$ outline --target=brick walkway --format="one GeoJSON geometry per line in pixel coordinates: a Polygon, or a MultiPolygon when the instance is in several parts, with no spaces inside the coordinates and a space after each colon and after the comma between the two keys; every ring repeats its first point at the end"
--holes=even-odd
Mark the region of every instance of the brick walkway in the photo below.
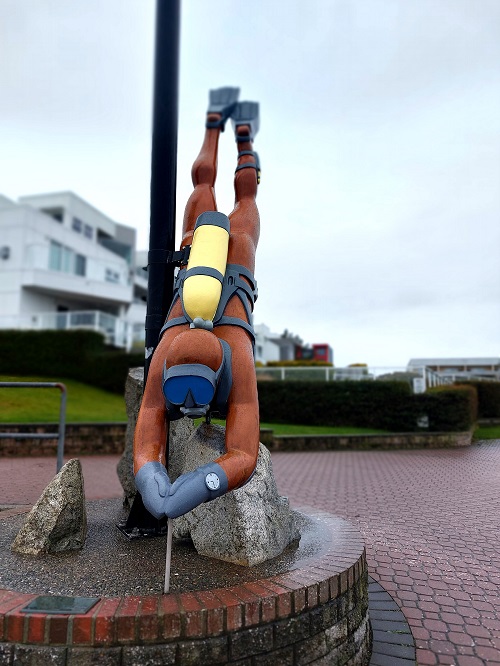
{"type": "Polygon", "coordinates": [[[280,492],[287,494],[296,504],[311,505],[350,519],[358,525],[365,538],[370,573],[398,602],[410,625],[416,641],[418,665],[455,664],[459,666],[477,666],[500,663],[500,441],[460,450],[377,452],[342,452],[272,455],[280,492]]]}
{"type": "MultiPolygon", "coordinates": [[[[349,519],[358,526],[365,537],[370,573],[397,601],[410,625],[417,644],[417,663],[421,666],[436,664],[464,666],[500,665],[500,445],[498,441],[458,450],[294,453],[274,453],[273,462],[280,492],[289,496],[294,505],[319,508],[349,519]]],[[[55,471],[54,459],[0,459],[0,504],[22,504],[34,502],[55,471]]],[[[118,458],[114,456],[82,457],[88,499],[115,497],[121,494],[115,471],[118,458]]]]}
{"type": "MultiPolygon", "coordinates": [[[[0,505],[21,504],[35,504],[43,490],[56,473],[56,457],[34,457],[32,458],[0,458],[0,505]]],[[[104,499],[120,497],[122,493],[122,489],[116,473],[116,466],[120,456],[114,455],[104,455],[100,456],[84,456],[80,458],[84,475],[85,493],[87,499],[104,499]]],[[[66,457],[66,461],[70,458],[66,457]]]]}

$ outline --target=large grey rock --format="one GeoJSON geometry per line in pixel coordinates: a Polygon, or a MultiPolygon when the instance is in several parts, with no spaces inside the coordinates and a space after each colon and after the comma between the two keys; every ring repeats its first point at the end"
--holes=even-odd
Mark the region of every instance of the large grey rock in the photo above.
{"type": "Polygon", "coordinates": [[[66,463],[45,489],[37,502],[27,516],[24,524],[12,544],[12,550],[23,554],[34,555],[79,549],[84,546],[87,530],[87,521],[85,504],[84,485],[81,465],[79,460],[73,459],[66,463]]]}
{"type": "MultiPolygon", "coordinates": [[[[125,400],[128,420],[125,439],[125,446],[124,451],[117,466],[117,473],[124,492],[124,507],[131,508],[136,492],[133,470],[133,441],[137,418],[142,399],[144,387],[144,368],[134,368],[129,371],[125,387],[125,400]]],[[[175,449],[177,441],[187,441],[195,429],[193,422],[188,419],[181,419],[170,424],[170,447],[175,449]]]]}
{"type": "Polygon", "coordinates": [[[117,473],[124,492],[124,507],[131,508],[136,492],[133,471],[133,441],[138,412],[141,403],[144,385],[144,368],[132,368],[129,372],[125,386],[125,398],[127,417],[127,426],[125,438],[125,446],[124,451],[117,465],[117,473]]]}
{"type": "MultiPolygon", "coordinates": [[[[190,537],[199,554],[243,565],[252,566],[277,556],[293,541],[300,538],[294,515],[290,509],[288,499],[279,495],[273,473],[270,452],[260,443],[256,470],[252,478],[245,486],[208,503],[201,505],[184,516],[174,520],[174,538],[190,537]]],[[[186,442],[177,442],[171,453],[168,472],[173,481],[181,474],[212,461],[224,452],[225,429],[221,426],[202,424],[186,442]]]]}

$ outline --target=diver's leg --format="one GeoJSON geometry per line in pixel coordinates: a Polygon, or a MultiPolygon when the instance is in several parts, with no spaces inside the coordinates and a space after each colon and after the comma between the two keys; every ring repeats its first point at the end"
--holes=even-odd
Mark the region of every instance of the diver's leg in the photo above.
{"type": "Polygon", "coordinates": [[[214,188],[217,172],[217,160],[218,144],[221,131],[224,131],[224,126],[236,103],[239,92],[238,88],[223,88],[210,91],[209,106],[206,117],[206,126],[205,135],[201,150],[192,167],[192,179],[194,190],[186,205],[183,223],[183,235],[182,246],[190,243],[197,217],[203,212],[216,210],[216,202],[214,188]]]}
{"type": "Polygon", "coordinates": [[[237,109],[233,116],[233,121],[238,152],[238,158],[234,181],[235,197],[235,206],[230,216],[232,241],[229,248],[228,263],[241,264],[253,272],[255,267],[255,250],[258,242],[260,229],[260,220],[256,202],[257,191],[260,178],[260,167],[258,155],[253,149],[253,140],[258,129],[259,108],[257,103],[244,102],[237,105],[237,109]]]}
{"type": "MultiPolygon", "coordinates": [[[[225,454],[216,461],[227,475],[229,490],[239,487],[246,482],[253,472],[257,461],[260,435],[259,410],[252,341],[248,333],[240,326],[222,326],[217,329],[217,335],[228,342],[232,350],[232,371],[233,381],[228,403],[225,442],[225,454]]],[[[238,162],[234,180],[235,196],[235,207],[230,215],[231,229],[228,263],[243,265],[254,274],[256,248],[259,238],[260,220],[256,202],[257,190],[260,178],[260,167],[257,154],[253,149],[253,141],[259,125],[259,109],[256,103],[243,102],[239,104],[232,117],[234,126],[238,151],[238,162]]],[[[239,298],[232,298],[227,305],[223,315],[248,321],[246,311],[239,298]]],[[[248,303],[252,309],[254,303],[248,303]]]]}

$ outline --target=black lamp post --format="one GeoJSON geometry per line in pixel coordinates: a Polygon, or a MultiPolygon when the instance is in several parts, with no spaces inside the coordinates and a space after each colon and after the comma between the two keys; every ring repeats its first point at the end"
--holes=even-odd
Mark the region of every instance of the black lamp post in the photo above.
{"type": "Polygon", "coordinates": [[[145,338],[146,356],[144,381],[146,382],[152,354],[157,344],[160,330],[165,320],[173,296],[174,265],[167,263],[168,253],[175,251],[176,176],[177,166],[178,98],[180,12],[180,0],[158,0],[157,4],[152,141],[151,175],[150,227],[148,266],[148,290],[145,338]]]}
{"type": "MultiPolygon", "coordinates": [[[[159,334],[167,315],[173,295],[174,267],[171,260],[175,247],[176,182],[177,160],[178,106],[180,7],[180,0],[157,0],[156,20],[153,114],[151,172],[150,229],[148,264],[148,288],[145,333],[145,354],[144,387],[146,383],[152,355],[158,343],[159,334]]],[[[130,538],[162,535],[167,532],[167,519],[156,520],[144,507],[141,496],[137,493],[125,525],[119,525],[120,530],[130,538]]]]}

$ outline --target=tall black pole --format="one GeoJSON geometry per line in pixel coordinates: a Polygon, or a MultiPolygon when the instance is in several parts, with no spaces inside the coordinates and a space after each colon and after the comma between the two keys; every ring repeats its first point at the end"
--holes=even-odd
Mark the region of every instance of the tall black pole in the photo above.
{"type": "MultiPolygon", "coordinates": [[[[180,10],[180,0],[157,0],[154,79],[153,117],[151,173],[150,231],[148,263],[148,287],[145,335],[145,359],[144,386],[146,383],[152,355],[158,343],[159,334],[169,309],[173,296],[174,264],[167,263],[168,253],[175,250],[176,175],[177,159],[178,93],[180,10]]],[[[141,496],[137,492],[126,523],[118,525],[119,529],[130,538],[161,535],[167,532],[167,519],[156,520],[144,507],[141,496]]]]}
{"type": "Polygon", "coordinates": [[[174,265],[165,263],[166,252],[175,250],[176,177],[177,157],[178,104],[180,0],[157,0],[154,79],[153,118],[151,173],[150,232],[148,267],[148,288],[145,338],[146,356],[144,381],[146,382],[152,354],[158,342],[159,333],[166,317],[173,295],[174,265]]]}

